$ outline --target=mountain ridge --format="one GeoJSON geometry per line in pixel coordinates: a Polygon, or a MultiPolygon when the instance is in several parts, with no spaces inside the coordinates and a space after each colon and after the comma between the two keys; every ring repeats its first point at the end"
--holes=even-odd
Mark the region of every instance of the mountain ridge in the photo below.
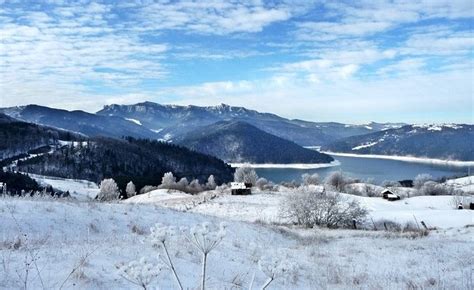
{"type": "Polygon", "coordinates": [[[239,121],[221,121],[204,127],[197,131],[188,134],[182,137],[177,143],[199,152],[206,154],[215,156],[227,162],[234,163],[277,164],[308,163],[329,163],[334,159],[327,155],[301,147],[295,143],[267,133],[245,122],[239,121]]]}

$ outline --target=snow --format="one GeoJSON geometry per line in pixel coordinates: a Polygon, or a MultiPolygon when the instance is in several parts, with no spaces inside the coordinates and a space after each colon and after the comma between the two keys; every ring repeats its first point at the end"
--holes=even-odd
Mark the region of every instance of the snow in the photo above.
{"type": "Polygon", "coordinates": [[[411,127],[418,128],[420,128],[425,129],[429,131],[442,131],[444,127],[445,128],[449,128],[457,130],[457,129],[461,129],[464,127],[461,125],[459,125],[451,123],[445,123],[441,124],[416,124],[411,127]]]}
{"type": "Polygon", "coordinates": [[[445,160],[441,159],[427,158],[407,156],[386,155],[364,154],[345,153],[337,152],[325,151],[321,151],[321,153],[325,153],[331,155],[338,156],[342,156],[364,158],[373,158],[380,159],[397,160],[401,161],[418,163],[433,164],[445,165],[456,166],[474,166],[474,161],[445,160]]]}
{"type": "MultiPolygon", "coordinates": [[[[280,206],[288,195],[294,194],[292,189],[284,189],[277,192],[259,191],[254,188],[250,196],[230,195],[229,191],[223,193],[209,192],[198,195],[193,195],[177,192],[170,193],[165,190],[152,191],[150,196],[145,195],[142,197],[139,195],[123,202],[127,203],[151,203],[179,210],[185,208],[192,212],[234,220],[252,222],[263,221],[267,223],[285,223],[290,222],[279,215],[280,206]],[[212,195],[212,199],[204,197],[212,195]]],[[[418,221],[424,221],[427,225],[440,228],[463,227],[473,223],[471,211],[467,210],[458,211],[453,209],[452,202],[452,196],[419,196],[407,198],[397,201],[388,201],[380,197],[367,197],[351,195],[342,193],[348,198],[357,200],[370,210],[370,215],[374,220],[383,219],[389,219],[400,223],[413,222],[415,216],[418,221]]],[[[401,196],[413,196],[413,189],[403,188],[390,188],[394,193],[401,196]]],[[[374,186],[376,190],[383,191],[382,187],[374,186]]],[[[354,184],[358,186],[363,184],[354,184]]]]}
{"type": "Polygon", "coordinates": [[[446,181],[447,184],[450,185],[454,186],[455,188],[463,191],[466,193],[474,194],[474,176],[466,176],[468,177],[459,178],[446,181]]]}
{"type": "Polygon", "coordinates": [[[231,167],[237,168],[245,166],[249,166],[253,168],[282,168],[303,169],[310,169],[323,168],[337,166],[341,165],[339,161],[336,160],[329,163],[311,163],[305,164],[301,163],[285,164],[260,164],[238,163],[230,163],[231,167]]]}
{"type": "Polygon", "coordinates": [[[374,141],[376,142],[371,142],[360,145],[352,148],[352,150],[359,150],[365,148],[371,147],[379,143],[379,141],[374,141]]]}
{"type": "MultiPolygon", "coordinates": [[[[0,289],[17,289],[23,287],[26,257],[31,253],[38,257],[29,271],[28,288],[33,289],[132,289],[133,285],[119,276],[116,268],[145,256],[152,262],[158,261],[157,251],[148,240],[149,230],[156,223],[177,228],[190,227],[206,222],[215,228],[224,220],[227,224],[227,233],[222,242],[208,257],[209,289],[249,288],[250,281],[255,273],[254,289],[262,286],[267,277],[258,269],[257,262],[261,259],[286,259],[297,268],[287,277],[277,277],[269,289],[403,289],[410,285],[432,285],[446,289],[469,289],[472,285],[472,259],[472,238],[474,231],[472,217],[472,211],[452,209],[449,196],[420,196],[392,202],[379,198],[348,196],[357,199],[371,210],[370,214],[373,219],[392,219],[400,222],[416,220],[441,229],[431,231],[427,237],[410,239],[400,234],[378,231],[313,229],[304,229],[278,224],[286,219],[278,214],[282,200],[293,193],[291,189],[281,187],[281,191],[257,191],[251,196],[231,196],[229,190],[205,192],[196,196],[177,191],[160,189],[119,202],[103,203],[92,201],[84,202],[67,199],[25,198],[0,197],[0,212],[2,216],[2,235],[0,239],[0,255],[3,265],[0,269],[0,289]],[[12,247],[19,238],[23,240],[18,246],[12,247]],[[182,204],[193,204],[189,208],[182,204]]],[[[196,288],[199,283],[200,257],[186,240],[176,235],[168,243],[172,257],[185,288],[196,288]]],[[[150,288],[171,289],[175,287],[171,274],[164,270],[150,288]]],[[[40,178],[64,186],[83,186],[84,182],[62,179],[40,178]]]]}
{"type": "Polygon", "coordinates": [[[138,125],[142,126],[142,124],[139,120],[130,118],[125,118],[125,120],[132,122],[138,125]]]}
{"type": "Polygon", "coordinates": [[[157,189],[144,194],[140,194],[128,199],[124,200],[125,203],[155,203],[172,201],[177,200],[184,200],[192,197],[193,196],[177,190],[161,189],[157,189]]]}
{"type": "Polygon", "coordinates": [[[164,129],[162,128],[158,129],[152,129],[150,130],[155,133],[159,133],[164,129]]]}
{"type": "Polygon", "coordinates": [[[79,200],[87,200],[92,199],[96,197],[99,191],[98,185],[95,183],[90,181],[84,180],[69,179],[32,174],[29,174],[30,177],[34,179],[40,184],[44,186],[46,185],[50,185],[54,188],[65,192],[69,191],[70,195],[75,198],[79,200]]]}
{"type": "Polygon", "coordinates": [[[173,137],[172,134],[168,133],[167,134],[166,133],[162,139],[159,140],[166,142],[169,142],[172,138],[173,137]]]}

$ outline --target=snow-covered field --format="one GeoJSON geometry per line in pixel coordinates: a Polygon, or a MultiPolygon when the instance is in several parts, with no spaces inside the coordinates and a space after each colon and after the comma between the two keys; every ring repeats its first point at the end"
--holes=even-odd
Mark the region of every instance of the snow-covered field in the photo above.
{"type": "Polygon", "coordinates": [[[466,176],[468,177],[464,177],[450,180],[449,179],[446,183],[453,186],[457,189],[459,189],[469,194],[474,194],[474,176],[466,176]]]}
{"type": "MultiPolygon", "coordinates": [[[[428,236],[415,238],[405,233],[359,230],[304,229],[289,225],[287,220],[279,214],[281,204],[293,191],[283,189],[277,192],[256,190],[251,196],[231,196],[228,190],[218,190],[192,195],[177,191],[160,189],[119,202],[103,203],[90,200],[85,201],[86,196],[95,196],[98,188],[95,184],[77,180],[69,180],[32,176],[36,179],[75,194],[81,199],[24,198],[0,197],[1,234],[0,241],[0,289],[140,289],[121,277],[117,269],[125,263],[145,257],[154,262],[159,260],[159,249],[153,248],[148,238],[152,226],[157,223],[178,228],[189,227],[206,222],[216,228],[223,220],[228,225],[225,239],[209,256],[207,289],[248,289],[254,276],[253,289],[260,289],[268,278],[258,266],[258,261],[274,258],[288,266],[288,274],[277,276],[268,289],[473,289],[474,263],[472,259],[474,229],[473,210],[454,210],[451,196],[421,196],[390,202],[378,197],[362,197],[350,195],[370,210],[370,220],[392,220],[400,223],[424,221],[432,229],[428,236]]],[[[185,289],[198,289],[201,267],[199,255],[179,233],[168,242],[170,252],[185,289]]],[[[177,289],[170,271],[164,269],[149,288],[177,289]]],[[[450,182],[464,186],[470,185],[470,179],[459,179],[450,182]]]]}
{"type": "Polygon", "coordinates": [[[34,179],[40,184],[44,186],[46,185],[50,185],[54,188],[65,192],[69,192],[71,196],[77,199],[82,200],[87,200],[96,197],[99,191],[99,186],[95,183],[90,181],[82,180],[67,179],[55,177],[32,174],[29,174],[30,177],[34,179]]]}
{"type": "MultiPolygon", "coordinates": [[[[279,214],[280,205],[291,192],[256,192],[249,196],[232,196],[234,195],[207,192],[202,195],[191,195],[180,192],[164,190],[160,189],[143,195],[139,195],[124,201],[126,203],[151,203],[179,210],[187,209],[191,212],[220,217],[234,220],[272,224],[289,222],[279,214]],[[214,198],[205,198],[210,195],[214,198]]],[[[467,210],[455,210],[452,196],[419,196],[391,202],[379,197],[366,197],[342,194],[347,197],[356,199],[369,210],[370,217],[375,221],[385,219],[400,223],[424,221],[428,227],[444,228],[461,227],[474,224],[474,212],[467,210]]]]}
{"type": "MultiPolygon", "coordinates": [[[[27,289],[139,289],[121,277],[115,268],[143,256],[153,261],[158,259],[157,252],[146,239],[150,227],[156,223],[181,227],[206,222],[216,225],[224,220],[228,223],[227,234],[223,241],[209,257],[207,286],[211,289],[232,289],[247,288],[255,272],[254,290],[259,288],[267,278],[258,268],[257,261],[262,258],[273,257],[286,261],[295,267],[287,276],[277,277],[268,289],[472,289],[473,264],[471,260],[473,227],[459,227],[434,231],[427,237],[410,239],[399,234],[376,231],[332,230],[319,229],[305,230],[243,222],[164,208],[154,203],[102,203],[65,200],[44,200],[9,198],[0,198],[0,205],[2,237],[0,243],[0,287],[4,289],[20,289],[24,287],[26,271],[28,269],[27,289]],[[36,257],[33,262],[29,261],[31,256],[36,257]]],[[[171,255],[186,288],[196,289],[199,284],[200,258],[186,241],[177,237],[170,244],[171,255]]],[[[176,289],[169,271],[163,271],[152,287],[158,286],[162,289],[176,289]]]]}

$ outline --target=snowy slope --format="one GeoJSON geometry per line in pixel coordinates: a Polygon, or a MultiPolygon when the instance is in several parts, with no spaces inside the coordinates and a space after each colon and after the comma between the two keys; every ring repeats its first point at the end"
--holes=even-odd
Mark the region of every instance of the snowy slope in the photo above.
{"type": "Polygon", "coordinates": [[[34,179],[43,186],[50,185],[54,188],[65,192],[69,191],[70,195],[75,198],[79,200],[85,200],[94,199],[97,195],[99,191],[99,188],[97,184],[93,182],[85,180],[68,179],[56,177],[46,176],[33,174],[29,174],[30,177],[34,179]]]}
{"type": "MultiPolygon", "coordinates": [[[[192,195],[180,194],[176,195],[174,202],[169,202],[170,198],[158,198],[154,200],[155,204],[176,209],[188,208],[193,212],[235,220],[253,222],[276,223],[285,223],[290,221],[279,215],[280,206],[287,196],[293,194],[290,190],[280,192],[256,192],[249,196],[234,196],[227,193],[218,194],[214,199],[208,199],[204,202],[196,202],[201,197],[192,195]]],[[[468,210],[454,210],[452,203],[452,196],[420,196],[408,198],[398,201],[390,202],[379,197],[365,197],[343,194],[348,198],[357,200],[370,210],[370,216],[375,220],[389,219],[400,223],[415,222],[415,217],[418,222],[424,221],[429,226],[440,228],[462,227],[474,224],[473,212],[468,210]]],[[[137,202],[148,202],[147,198],[138,196],[131,200],[137,202]]]]}
{"type": "MultiPolygon", "coordinates": [[[[432,232],[428,237],[414,240],[382,232],[338,230],[299,230],[227,220],[228,232],[223,242],[209,255],[208,282],[209,289],[231,289],[248,288],[252,276],[255,272],[254,290],[258,288],[267,280],[256,264],[261,257],[273,256],[285,260],[294,266],[287,277],[278,277],[268,289],[402,289],[412,285],[450,289],[469,289],[472,285],[469,256],[472,250],[473,227],[453,230],[432,232]]],[[[217,226],[223,219],[208,216],[171,210],[152,204],[136,204],[81,202],[20,198],[0,198],[0,210],[2,214],[0,250],[3,265],[0,269],[0,289],[16,289],[24,287],[25,257],[32,253],[36,258],[29,268],[28,289],[139,289],[119,276],[115,267],[144,256],[155,262],[157,258],[157,250],[152,248],[146,239],[150,227],[157,222],[178,227],[194,225],[205,221],[217,226]]],[[[197,288],[200,269],[200,259],[185,240],[176,235],[169,243],[172,258],[186,288],[197,288]]],[[[176,289],[169,272],[164,271],[150,288],[176,289]]],[[[253,201],[258,204],[261,197],[257,195],[253,201]]]]}

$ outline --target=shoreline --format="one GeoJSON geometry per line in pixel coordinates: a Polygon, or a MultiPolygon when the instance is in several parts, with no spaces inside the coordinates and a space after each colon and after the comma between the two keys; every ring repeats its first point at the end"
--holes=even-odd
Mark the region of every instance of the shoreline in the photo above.
{"type": "Polygon", "coordinates": [[[302,163],[282,164],[271,164],[267,163],[261,164],[239,163],[227,163],[231,165],[231,167],[236,168],[244,166],[244,165],[249,166],[252,168],[272,168],[279,169],[277,168],[286,169],[311,169],[324,168],[329,167],[338,166],[342,163],[336,160],[329,163],[312,163],[306,164],[302,163]]]}
{"type": "Polygon", "coordinates": [[[419,163],[440,165],[444,165],[461,167],[474,166],[474,161],[469,161],[447,160],[431,158],[426,158],[407,156],[387,155],[365,154],[343,153],[339,152],[323,151],[319,152],[335,156],[351,157],[360,158],[383,159],[401,161],[415,163],[419,163]]]}

